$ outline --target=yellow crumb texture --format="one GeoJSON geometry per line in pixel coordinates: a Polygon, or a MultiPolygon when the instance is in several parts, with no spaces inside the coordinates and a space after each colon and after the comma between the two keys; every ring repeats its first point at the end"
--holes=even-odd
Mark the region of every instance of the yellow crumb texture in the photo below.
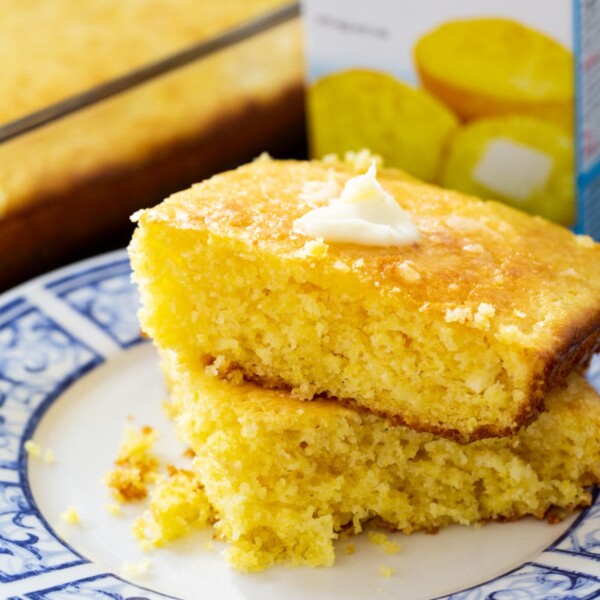
{"type": "MultiPolygon", "coordinates": [[[[402,427],[392,427],[387,420],[328,401],[303,402],[284,391],[266,389],[250,383],[235,385],[206,374],[201,365],[184,363],[173,353],[164,353],[163,365],[169,379],[179,433],[185,445],[191,446],[196,456],[189,471],[176,471],[154,489],[150,520],[140,527],[141,536],[163,541],[185,533],[191,525],[214,521],[215,533],[229,543],[225,554],[236,570],[258,571],[278,563],[327,567],[335,561],[334,542],[347,530],[358,532],[371,518],[405,534],[421,530],[427,531],[455,523],[466,525],[493,520],[511,520],[530,514],[542,520],[553,506],[569,510],[591,503],[589,486],[600,480],[600,404],[595,392],[580,375],[571,375],[567,387],[548,396],[548,408],[533,424],[512,437],[486,439],[464,445],[448,439],[402,427]]],[[[370,538],[386,552],[396,553],[401,548],[382,533],[373,533],[370,538]]]]}
{"type": "Polygon", "coordinates": [[[153,454],[152,449],[157,438],[157,433],[152,427],[144,426],[138,429],[128,425],[125,429],[124,438],[120,446],[115,464],[115,469],[107,474],[105,480],[115,499],[119,502],[132,502],[144,499],[148,493],[148,485],[156,480],[159,463],[157,457],[153,454]]]}
{"type": "Polygon", "coordinates": [[[385,554],[396,554],[400,552],[401,548],[400,544],[397,543],[389,539],[384,533],[378,532],[369,532],[368,537],[371,542],[381,547],[381,548],[385,554]]]}
{"type": "Polygon", "coordinates": [[[127,578],[136,579],[142,578],[146,576],[151,566],[151,560],[147,557],[138,563],[124,562],[122,570],[122,575],[127,578]]]}
{"type": "Polygon", "coordinates": [[[80,523],[80,516],[77,508],[73,505],[69,505],[65,511],[60,515],[61,520],[71,525],[76,525],[80,523]]]}
{"type": "Polygon", "coordinates": [[[42,456],[42,449],[40,445],[33,440],[31,438],[25,442],[24,447],[25,450],[28,455],[35,458],[38,458],[42,456]]]}
{"type": "Polygon", "coordinates": [[[356,547],[354,543],[348,543],[344,548],[344,553],[347,555],[353,555],[356,551],[356,547]]]}
{"type": "Polygon", "coordinates": [[[121,507],[119,504],[115,504],[111,503],[112,504],[107,504],[105,507],[108,513],[116,517],[121,516],[122,512],[121,507]]]}
{"type": "Polygon", "coordinates": [[[168,471],[168,476],[160,479],[150,492],[150,512],[136,521],[134,525],[134,533],[139,539],[148,541],[155,546],[159,546],[170,540],[180,537],[195,528],[205,527],[214,521],[214,514],[199,478],[192,471],[169,466],[168,471]]]}
{"type": "Polygon", "coordinates": [[[394,573],[395,573],[395,569],[391,567],[383,566],[385,565],[380,565],[378,568],[379,574],[383,577],[387,579],[391,578],[394,573]]]}

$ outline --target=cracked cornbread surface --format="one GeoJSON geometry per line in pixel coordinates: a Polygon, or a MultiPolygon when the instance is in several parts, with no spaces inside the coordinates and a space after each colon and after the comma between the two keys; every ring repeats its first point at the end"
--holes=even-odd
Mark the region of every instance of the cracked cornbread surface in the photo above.
{"type": "Polygon", "coordinates": [[[600,334],[600,247],[590,239],[509,207],[422,184],[395,170],[381,170],[377,177],[383,187],[409,213],[421,236],[418,243],[397,248],[379,248],[314,240],[292,233],[293,220],[339,196],[346,181],[358,173],[352,163],[279,161],[266,158],[202,182],[137,215],[138,226],[129,250],[143,305],[140,315],[142,326],[161,348],[174,350],[185,357],[210,363],[222,377],[236,371],[265,385],[290,389],[297,398],[330,397],[387,417],[392,422],[463,441],[510,434],[537,417],[547,391],[560,384],[572,368],[585,362],[598,345],[600,334]]]}
{"type": "Polygon", "coordinates": [[[350,409],[332,401],[301,402],[284,391],[266,389],[251,383],[235,384],[209,375],[198,363],[185,364],[173,353],[165,353],[163,360],[180,437],[196,454],[192,467],[181,477],[166,482],[152,499],[152,516],[146,525],[158,545],[207,521],[205,516],[198,522],[198,510],[206,516],[206,502],[211,503],[216,533],[228,542],[227,558],[239,570],[259,570],[280,562],[318,566],[331,565],[335,558],[334,540],[350,526],[357,532],[370,519],[406,533],[449,525],[515,519],[528,515],[550,517],[556,508],[570,510],[591,503],[589,486],[600,480],[600,398],[583,378],[572,373],[565,388],[549,394],[546,410],[535,422],[512,437],[487,439],[465,444],[399,426],[394,427],[381,417],[350,409]]]}

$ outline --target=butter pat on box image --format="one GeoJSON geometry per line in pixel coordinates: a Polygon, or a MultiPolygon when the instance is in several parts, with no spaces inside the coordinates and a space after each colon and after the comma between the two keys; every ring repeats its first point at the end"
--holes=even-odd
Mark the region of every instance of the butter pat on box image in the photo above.
{"type": "Polygon", "coordinates": [[[303,0],[307,53],[307,100],[311,154],[316,158],[367,148],[382,157],[386,166],[401,168],[415,177],[452,189],[503,202],[590,235],[600,238],[600,107],[593,90],[600,80],[599,51],[600,4],[593,2],[555,0],[520,3],[513,0],[500,0],[491,6],[472,0],[448,3],[443,0],[427,0],[416,7],[405,0],[376,0],[371,3],[344,3],[339,0],[303,0]]]}

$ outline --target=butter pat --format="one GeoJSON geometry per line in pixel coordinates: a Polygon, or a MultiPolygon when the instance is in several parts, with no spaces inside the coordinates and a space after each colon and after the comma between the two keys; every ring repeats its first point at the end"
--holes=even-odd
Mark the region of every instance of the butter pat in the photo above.
{"type": "Polygon", "coordinates": [[[507,138],[496,138],[487,145],[485,153],[476,165],[472,174],[473,179],[493,192],[506,198],[518,201],[526,201],[536,194],[545,190],[554,166],[554,161],[552,157],[537,149],[507,138]]]}
{"type": "Polygon", "coordinates": [[[339,198],[332,199],[328,206],[316,208],[293,222],[293,232],[314,238],[320,238],[327,242],[338,242],[372,246],[402,246],[419,242],[419,234],[408,213],[401,208],[392,196],[383,189],[376,178],[376,164],[373,160],[367,172],[348,180],[339,198]]]}

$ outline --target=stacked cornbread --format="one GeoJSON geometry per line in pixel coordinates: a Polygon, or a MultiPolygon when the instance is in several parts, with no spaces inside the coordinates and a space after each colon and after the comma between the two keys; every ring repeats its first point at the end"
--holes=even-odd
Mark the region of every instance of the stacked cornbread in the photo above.
{"type": "MultiPolygon", "coordinates": [[[[393,170],[380,171],[377,184],[417,232],[407,243],[389,245],[313,239],[296,225],[315,209],[338,206],[363,166],[339,161],[313,162],[274,161],[266,158],[199,184],[136,216],[139,224],[129,251],[142,298],[141,323],[161,351],[180,434],[196,455],[189,483],[212,507],[216,529],[231,542],[230,558],[239,569],[255,570],[280,561],[321,566],[333,563],[333,541],[344,526],[359,531],[363,522],[374,518],[404,532],[532,514],[542,518],[553,506],[569,510],[590,503],[589,487],[600,479],[600,401],[579,373],[600,343],[600,248],[591,240],[507,207],[425,185],[393,170]]],[[[163,487],[153,506],[155,540],[165,540],[176,514],[192,514],[178,478],[176,494],[163,487]]],[[[345,231],[355,231],[356,222],[345,222],[345,231]]],[[[353,207],[362,212],[364,197],[353,207]]]]}

